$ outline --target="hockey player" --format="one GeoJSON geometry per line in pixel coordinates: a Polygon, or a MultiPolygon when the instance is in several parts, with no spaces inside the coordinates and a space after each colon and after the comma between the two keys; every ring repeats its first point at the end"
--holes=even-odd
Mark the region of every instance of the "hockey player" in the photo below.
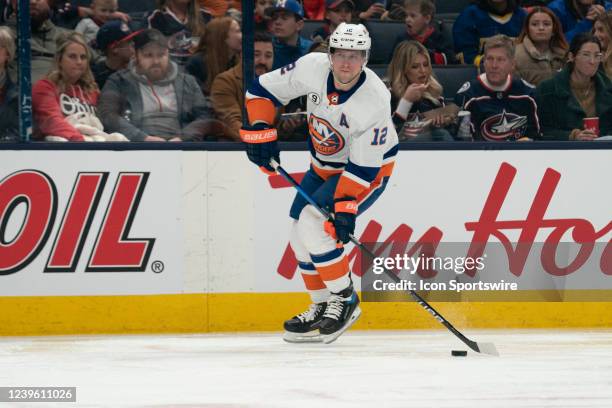
{"type": "Polygon", "coordinates": [[[274,106],[282,105],[299,96],[307,95],[307,108],[311,165],[300,185],[321,206],[329,209],[333,214],[332,219],[326,220],[298,194],[295,198],[289,214],[293,220],[290,241],[299,263],[299,269],[312,300],[311,308],[284,322],[285,340],[290,342],[313,341],[332,342],[353,324],[360,315],[359,300],[351,281],[348,259],[342,245],[347,243],[354,232],[356,217],[368,208],[382,193],[392,172],[397,148],[397,136],[391,119],[389,91],[375,73],[366,67],[371,43],[368,32],[363,25],[341,23],[331,35],[328,53],[311,53],[284,67],[258,77],[245,96],[250,127],[241,130],[241,138],[247,145],[248,158],[267,173],[272,173],[271,158],[280,161],[275,129],[271,128],[274,118],[274,106]]]}

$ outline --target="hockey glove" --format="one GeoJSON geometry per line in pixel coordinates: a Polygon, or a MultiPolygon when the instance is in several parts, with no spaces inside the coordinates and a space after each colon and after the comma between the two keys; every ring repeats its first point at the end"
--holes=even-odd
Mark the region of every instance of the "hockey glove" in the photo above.
{"type": "Polygon", "coordinates": [[[269,175],[275,174],[275,170],[270,164],[270,160],[275,159],[280,165],[279,150],[277,140],[277,133],[276,129],[264,124],[257,124],[253,126],[246,126],[240,130],[240,135],[242,140],[246,145],[246,150],[249,160],[259,166],[262,171],[269,175]]]}
{"type": "Polygon", "coordinates": [[[337,239],[344,244],[348,243],[350,240],[350,236],[354,234],[356,217],[358,209],[358,205],[354,197],[345,197],[334,200],[335,206],[333,224],[337,239]]]}

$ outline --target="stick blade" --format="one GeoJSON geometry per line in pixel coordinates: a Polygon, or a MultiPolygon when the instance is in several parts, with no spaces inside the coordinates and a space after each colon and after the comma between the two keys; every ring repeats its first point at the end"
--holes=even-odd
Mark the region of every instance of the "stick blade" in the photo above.
{"type": "Polygon", "coordinates": [[[494,356],[499,356],[499,353],[497,349],[493,343],[476,343],[478,348],[478,352],[484,354],[486,354],[494,356]]]}

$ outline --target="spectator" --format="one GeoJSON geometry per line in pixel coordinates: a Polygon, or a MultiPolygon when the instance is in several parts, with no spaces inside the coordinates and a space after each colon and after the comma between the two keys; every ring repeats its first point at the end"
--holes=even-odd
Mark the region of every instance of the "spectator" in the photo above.
{"type": "Polygon", "coordinates": [[[120,20],[112,20],[103,25],[98,32],[95,40],[98,47],[107,58],[92,65],[92,72],[100,90],[103,88],[106,81],[110,75],[119,70],[127,68],[128,64],[134,55],[134,47],[132,42],[132,38],[135,34],[126,23],[120,20]]]}
{"type": "Polygon", "coordinates": [[[439,65],[455,64],[457,61],[453,49],[453,44],[446,39],[433,23],[436,9],[432,0],[405,0],[405,6],[406,16],[405,20],[406,28],[406,32],[396,38],[393,48],[403,41],[417,41],[425,46],[429,53],[430,59],[434,64],[439,65]]]}
{"type": "Polygon", "coordinates": [[[205,33],[200,39],[196,53],[189,59],[186,68],[187,72],[198,79],[205,95],[209,95],[212,82],[218,74],[227,70],[236,65],[240,59],[240,55],[242,43],[242,34],[240,26],[235,20],[230,17],[214,18],[207,26],[205,33]]]}
{"type": "Polygon", "coordinates": [[[53,70],[43,79],[36,82],[32,90],[32,99],[34,119],[34,137],[48,141],[103,141],[107,140],[118,141],[126,140],[121,134],[105,134],[102,125],[96,115],[96,108],[99,92],[89,65],[91,54],[84,37],[80,33],[72,32],[66,32],[58,36],[53,70]]]}
{"type": "Polygon", "coordinates": [[[593,32],[600,42],[604,56],[603,60],[602,67],[610,79],[612,80],[612,11],[608,11],[608,12],[599,16],[595,22],[593,32]]]}
{"type": "Polygon", "coordinates": [[[529,13],[526,19],[522,30],[517,40],[516,53],[516,72],[526,81],[536,86],[543,80],[551,78],[563,67],[568,46],[563,34],[560,23],[555,14],[545,7],[534,7],[529,13]]]}
{"type": "Polygon", "coordinates": [[[16,18],[16,13],[15,13],[17,5],[16,6],[17,0],[0,0],[0,25],[4,26],[8,26],[10,28],[15,32],[17,23],[16,18]]]}
{"type": "Polygon", "coordinates": [[[269,31],[270,20],[269,16],[266,12],[266,10],[274,6],[274,0],[256,0],[255,5],[254,15],[255,23],[255,31],[269,31]]]}
{"type": "Polygon", "coordinates": [[[8,70],[8,65],[14,59],[16,50],[15,43],[15,38],[10,28],[1,25],[0,30],[0,141],[19,141],[18,89],[10,77],[8,70]]]}
{"type": "Polygon", "coordinates": [[[326,12],[326,0],[301,0],[304,8],[305,18],[313,20],[323,20],[326,12]]]}
{"type": "Polygon", "coordinates": [[[304,25],[303,18],[304,15],[302,7],[297,0],[278,0],[275,5],[271,10],[271,18],[272,22],[271,27],[274,38],[274,69],[282,67],[295,61],[307,53],[312,45],[312,41],[304,38],[300,36],[300,32],[304,25]]]}
{"type": "Polygon", "coordinates": [[[159,0],[159,6],[148,18],[148,27],[157,29],[169,39],[168,43],[170,55],[176,63],[184,65],[191,54],[194,44],[193,39],[201,37],[204,33],[204,28],[206,24],[211,18],[210,14],[200,7],[197,0],[159,0]]]}
{"type": "MultiPolygon", "coordinates": [[[[80,0],[49,0],[49,5],[51,9],[51,21],[58,26],[64,28],[71,30],[73,31],[82,18],[93,17],[93,10],[89,7],[80,6],[80,0]]],[[[127,23],[131,19],[128,15],[122,12],[115,10],[108,19],[120,19],[127,23]]]]}
{"type": "Polygon", "coordinates": [[[447,110],[441,109],[445,106],[442,94],[442,87],[433,75],[429,51],[422,44],[416,41],[406,41],[399,44],[395,51],[388,69],[388,76],[392,98],[393,118],[400,140],[450,141],[454,140],[449,131],[445,128],[454,123],[456,116],[447,110]],[[424,117],[427,112],[431,120],[424,117]]]}
{"type": "Polygon", "coordinates": [[[496,141],[528,140],[539,137],[540,131],[536,102],[533,98],[533,87],[519,79],[513,79],[511,75],[514,70],[514,41],[505,35],[498,35],[486,40],[484,47],[484,73],[480,75],[474,80],[465,83],[455,96],[455,104],[470,112],[473,135],[475,140],[496,141]]]}
{"type": "MultiPolygon", "coordinates": [[[[239,130],[242,125],[242,109],[244,105],[244,92],[243,83],[242,60],[236,66],[218,75],[212,83],[211,94],[211,101],[218,118],[229,126],[231,132],[230,135],[233,141],[240,141],[239,130]]],[[[274,56],[273,51],[272,39],[270,35],[264,32],[255,32],[254,39],[254,63],[255,75],[259,76],[272,70],[274,56]]]]}
{"type": "Polygon", "coordinates": [[[231,1],[225,0],[199,0],[199,4],[201,9],[205,10],[207,13],[213,17],[220,17],[225,16],[229,8],[234,5],[229,3],[236,3],[231,1]]]}
{"type": "Polygon", "coordinates": [[[75,30],[83,35],[89,45],[92,46],[98,32],[101,26],[111,19],[113,14],[118,10],[117,0],[92,0],[90,7],[91,7],[91,17],[82,19],[76,26],[75,30]]]}
{"type": "Polygon", "coordinates": [[[353,0],[355,4],[359,20],[379,19],[383,16],[386,11],[385,6],[385,0],[353,0]]]}
{"type": "Polygon", "coordinates": [[[406,17],[406,13],[404,5],[405,0],[387,0],[387,4],[385,13],[381,16],[381,20],[396,21],[405,21],[406,17]]]}
{"type": "Polygon", "coordinates": [[[311,37],[313,41],[320,43],[326,42],[331,34],[341,22],[350,23],[352,20],[352,16],[355,6],[352,0],[326,0],[325,21],[325,25],[315,30],[311,37]]]}
{"type": "Polygon", "coordinates": [[[453,26],[453,34],[455,50],[460,61],[469,64],[480,65],[481,53],[481,45],[489,38],[498,34],[503,34],[515,39],[520,33],[527,12],[518,6],[518,0],[477,0],[477,3],[469,6],[459,15],[453,26]]]}
{"type": "Polygon", "coordinates": [[[67,31],[58,27],[49,20],[50,10],[47,0],[30,0],[31,34],[31,59],[32,81],[34,83],[45,76],[50,71],[53,66],[55,57],[57,53],[56,44],[56,38],[61,34],[67,31]]]}
{"type": "Polygon", "coordinates": [[[579,33],[592,31],[593,23],[597,17],[606,11],[612,9],[612,2],[605,0],[553,0],[548,6],[560,19],[567,42],[572,42],[573,37],[579,33]]]}
{"type": "Polygon", "coordinates": [[[123,133],[132,141],[176,141],[201,140],[215,130],[211,128],[211,114],[206,100],[202,94],[196,80],[190,75],[179,72],[177,64],[169,60],[169,52],[167,40],[162,33],[154,29],[147,29],[134,36],[135,58],[130,64],[128,69],[119,71],[109,77],[101,95],[99,105],[100,115],[104,124],[108,129],[123,133]]]}
{"type": "Polygon", "coordinates": [[[539,112],[544,132],[543,138],[549,140],[593,140],[598,137],[596,133],[584,127],[583,122],[584,118],[599,117],[599,135],[612,135],[612,81],[598,68],[603,57],[599,40],[590,33],[580,33],[572,40],[568,56],[569,61],[566,68],[551,79],[541,83],[536,92],[539,112]]]}

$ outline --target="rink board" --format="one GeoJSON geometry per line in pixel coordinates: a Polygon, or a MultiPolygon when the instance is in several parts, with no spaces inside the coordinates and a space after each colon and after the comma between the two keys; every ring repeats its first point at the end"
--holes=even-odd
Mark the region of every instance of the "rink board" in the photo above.
{"type": "MultiPolygon", "coordinates": [[[[244,159],[244,152],[230,151],[0,151],[0,226],[4,235],[0,244],[0,335],[46,334],[250,331],[279,330],[281,322],[308,303],[287,242],[289,227],[288,209],[295,192],[278,178],[267,178],[244,159]],[[33,189],[19,187],[26,181],[34,183],[33,189]]],[[[404,239],[416,240],[435,228],[447,242],[469,242],[473,234],[465,225],[478,221],[486,201],[501,181],[506,180],[507,191],[501,200],[498,220],[525,220],[532,206],[544,206],[545,219],[588,224],[598,235],[596,242],[610,241],[612,190],[600,184],[612,170],[612,161],[608,150],[542,151],[538,150],[484,151],[400,151],[392,179],[380,200],[360,218],[356,236],[386,242],[400,230],[404,239]]],[[[526,300],[555,299],[558,293],[542,291],[524,275],[520,301],[498,302],[441,302],[433,304],[458,326],[478,328],[577,327],[612,327],[612,301],[612,278],[605,270],[585,277],[576,274],[564,277],[565,302],[530,302],[526,300]]],[[[438,323],[414,303],[365,303],[359,329],[437,329],[438,323]]],[[[308,165],[307,152],[283,152],[283,166],[298,177],[308,165]]],[[[540,228],[534,242],[547,241],[555,228],[540,228]]],[[[519,229],[502,231],[511,240],[517,240],[519,229]]],[[[571,241],[571,228],[562,238],[571,241]]]]}

